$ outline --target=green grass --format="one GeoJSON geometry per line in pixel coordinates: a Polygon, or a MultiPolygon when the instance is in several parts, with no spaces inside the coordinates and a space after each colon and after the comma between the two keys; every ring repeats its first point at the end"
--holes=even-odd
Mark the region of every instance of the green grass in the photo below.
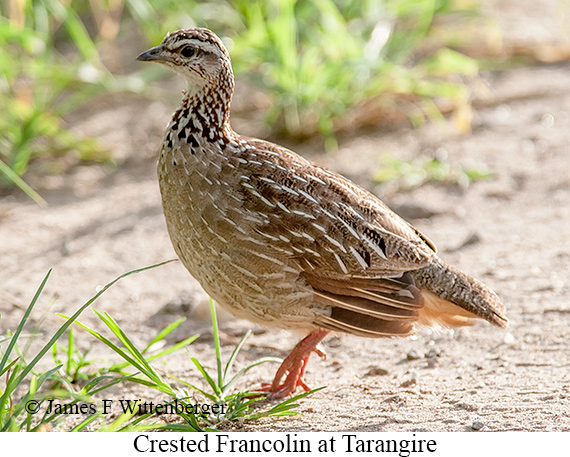
{"type": "Polygon", "coordinates": [[[154,24],[146,35],[153,45],[161,41],[165,32],[184,26],[197,25],[210,27],[221,36],[229,38],[229,46],[236,75],[267,94],[272,101],[265,120],[274,132],[301,140],[319,133],[329,147],[335,147],[335,131],[342,130],[346,123],[353,123],[360,110],[395,106],[415,124],[420,124],[427,118],[442,118],[435,101],[445,100],[448,107],[462,107],[468,100],[468,91],[463,78],[476,76],[479,68],[476,61],[450,48],[447,38],[440,37],[436,32],[441,19],[451,18],[455,21],[470,21],[476,14],[474,5],[450,0],[320,0],[312,1],[280,0],[274,1],[252,0],[185,2],[183,9],[167,0],[155,2],[141,0],[136,2],[145,13],[136,16],[144,31],[149,23],[154,24]],[[172,9],[177,9],[175,16],[180,19],[176,25],[172,23],[172,9]],[[165,27],[154,27],[156,17],[160,17],[159,24],[169,24],[165,27]]]}
{"type": "Polygon", "coordinates": [[[78,317],[116,282],[130,275],[161,266],[167,262],[127,272],[113,280],[69,317],[63,316],[65,321],[28,362],[29,343],[37,337],[37,332],[25,335],[24,328],[45,287],[51,272],[46,275],[15,330],[0,338],[0,375],[3,381],[0,385],[0,431],[40,431],[53,430],[80,431],[87,430],[110,431],[174,430],[179,431],[214,431],[225,424],[237,421],[253,421],[265,417],[275,417],[296,414],[297,401],[318,389],[298,395],[274,405],[264,402],[265,395],[256,392],[234,391],[237,383],[246,372],[262,363],[281,361],[274,358],[261,358],[233,372],[237,356],[250,332],[246,333],[234,350],[224,366],[222,359],[217,321],[213,301],[211,307],[214,341],[216,356],[216,373],[212,377],[194,355],[190,358],[202,377],[204,386],[196,386],[155,368],[152,363],[178,350],[191,351],[191,345],[199,336],[194,335],[156,352],[155,347],[185,320],[181,318],[160,331],[141,350],[110,315],[93,310],[107,329],[108,336],[79,322],[78,317]],[[143,387],[153,401],[163,404],[177,403],[183,407],[176,411],[176,420],[161,421],[156,409],[137,414],[138,405],[133,403],[111,421],[105,414],[101,402],[108,390],[127,383],[135,383],[143,387]],[[77,334],[71,330],[70,325],[76,325],[113,350],[123,361],[95,369],[95,361],[88,358],[89,352],[77,350],[77,334]],[[62,409],[77,412],[81,407],[87,413],[73,415],[83,420],[70,423],[66,414],[60,414],[62,409]],[[51,351],[54,364],[47,368],[40,368],[39,361],[51,351]],[[203,410],[198,405],[220,405],[215,409],[203,410]],[[67,331],[67,346],[61,341],[67,331]],[[25,349],[20,346],[26,340],[25,349]],[[54,405],[60,405],[57,411],[54,405]]]}
{"type": "Polygon", "coordinates": [[[390,182],[395,182],[402,189],[406,190],[421,186],[427,182],[435,182],[453,184],[465,189],[474,181],[489,179],[492,175],[490,171],[483,166],[466,167],[458,166],[453,166],[448,162],[442,159],[422,157],[406,161],[403,161],[391,155],[386,154],[381,157],[381,165],[376,173],[374,180],[379,183],[390,182]]]}
{"type": "Polygon", "coordinates": [[[445,76],[452,73],[473,75],[477,73],[477,62],[439,45],[425,56],[418,59],[414,54],[422,48],[422,41],[428,39],[436,17],[447,14],[453,9],[453,1],[393,1],[373,2],[320,0],[312,2],[297,2],[293,0],[281,0],[272,7],[266,2],[238,2],[243,24],[235,35],[232,53],[237,74],[246,76],[258,87],[262,87],[272,97],[272,106],[267,116],[268,123],[281,133],[301,139],[318,133],[322,135],[330,148],[335,146],[335,132],[342,129],[349,120],[357,118],[359,110],[398,105],[413,122],[420,123],[427,117],[440,117],[434,102],[435,98],[444,98],[455,104],[466,98],[467,88],[462,82],[449,80],[445,76]],[[397,101],[406,97],[408,101],[402,104],[397,101]],[[418,62],[410,63],[413,56],[418,62]]]}
{"type": "MultiPolygon", "coordinates": [[[[0,159],[18,176],[22,176],[26,171],[31,160],[40,157],[54,157],[71,152],[78,155],[81,160],[103,159],[107,157],[92,138],[80,139],[69,131],[61,119],[82,103],[105,90],[105,84],[111,77],[98,62],[97,51],[82,23],[71,9],[66,9],[58,2],[54,0],[42,2],[20,2],[21,11],[11,11],[11,16],[0,17],[0,104],[3,108],[0,117],[0,159]],[[79,53],[70,59],[56,51],[54,31],[56,24],[65,28],[73,39],[79,53]],[[89,82],[84,75],[87,67],[96,65],[101,80],[89,82]]],[[[10,182],[22,187],[21,183],[3,170],[0,184],[5,185],[10,182]]]]}
{"type": "Polygon", "coordinates": [[[61,155],[75,155],[76,160],[112,161],[112,152],[103,150],[92,138],[80,138],[71,132],[63,120],[79,106],[100,94],[126,90],[141,92],[150,78],[166,74],[155,69],[142,69],[135,75],[113,75],[102,62],[101,54],[112,55],[122,46],[126,36],[138,34],[148,42],[133,52],[133,57],[146,46],[156,45],[168,31],[195,25],[206,26],[227,38],[237,75],[267,94],[271,101],[266,120],[274,133],[301,139],[317,134],[323,137],[328,147],[335,147],[335,133],[346,128],[358,128],[359,123],[382,122],[382,108],[396,108],[418,126],[427,118],[442,118],[438,108],[443,100],[447,110],[464,110],[469,101],[465,79],[478,74],[477,62],[451,49],[455,42],[439,32],[447,20],[453,22],[470,21],[475,14],[471,4],[454,0],[236,0],[178,1],[170,0],[120,0],[113,2],[87,2],[80,0],[25,0],[0,3],[0,124],[0,186],[16,185],[39,202],[39,197],[23,180],[31,162],[35,160],[47,164],[36,169],[46,174],[61,155]]]}

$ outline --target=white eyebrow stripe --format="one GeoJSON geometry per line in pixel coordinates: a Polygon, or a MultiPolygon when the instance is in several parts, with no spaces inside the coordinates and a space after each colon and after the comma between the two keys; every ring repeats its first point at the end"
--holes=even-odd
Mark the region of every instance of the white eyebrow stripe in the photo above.
{"type": "Polygon", "coordinates": [[[214,54],[219,55],[220,53],[218,47],[210,43],[199,40],[198,39],[189,37],[190,38],[185,38],[177,40],[171,45],[175,46],[173,50],[178,50],[187,45],[191,45],[198,49],[199,49],[205,52],[214,54]]]}

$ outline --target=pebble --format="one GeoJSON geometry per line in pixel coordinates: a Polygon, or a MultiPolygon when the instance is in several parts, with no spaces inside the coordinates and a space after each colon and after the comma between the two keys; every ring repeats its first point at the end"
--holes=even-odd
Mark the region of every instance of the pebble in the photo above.
{"type": "Polygon", "coordinates": [[[483,428],[485,424],[483,422],[479,421],[474,421],[471,426],[472,429],[477,431],[482,429],[483,428]]]}
{"type": "Polygon", "coordinates": [[[419,359],[423,358],[423,356],[419,354],[416,350],[413,349],[408,352],[406,357],[408,361],[418,360],[419,359]]]}
{"type": "Polygon", "coordinates": [[[459,402],[454,405],[455,410],[456,409],[460,409],[468,411],[477,411],[478,409],[479,408],[475,405],[465,402],[459,402]]]}
{"type": "Polygon", "coordinates": [[[410,379],[405,381],[400,384],[400,387],[404,387],[405,388],[410,387],[417,384],[417,380],[416,378],[412,378],[410,379]]]}
{"type": "Polygon", "coordinates": [[[367,376],[383,376],[388,375],[389,372],[386,369],[378,367],[373,367],[364,375],[367,376]]]}
{"type": "Polygon", "coordinates": [[[425,357],[428,358],[435,358],[440,356],[440,352],[438,349],[434,349],[432,348],[426,353],[425,357]]]}
{"type": "Polygon", "coordinates": [[[427,368],[433,368],[435,367],[439,364],[439,360],[436,358],[428,358],[427,361],[427,368]]]}
{"type": "Polygon", "coordinates": [[[504,344],[511,345],[515,343],[515,338],[513,334],[509,332],[505,335],[504,340],[503,339],[504,344]]]}

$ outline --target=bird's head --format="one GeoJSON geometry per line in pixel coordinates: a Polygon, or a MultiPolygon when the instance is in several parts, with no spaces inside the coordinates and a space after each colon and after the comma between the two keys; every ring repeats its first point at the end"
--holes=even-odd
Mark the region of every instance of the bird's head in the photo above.
{"type": "Polygon", "coordinates": [[[212,31],[202,28],[193,28],[180,30],[168,34],[164,39],[161,44],[142,53],[136,59],[140,61],[151,61],[163,64],[185,77],[193,89],[197,91],[209,84],[219,89],[223,86],[229,86],[230,93],[233,89],[233,76],[229,54],[222,42],[212,31]]]}

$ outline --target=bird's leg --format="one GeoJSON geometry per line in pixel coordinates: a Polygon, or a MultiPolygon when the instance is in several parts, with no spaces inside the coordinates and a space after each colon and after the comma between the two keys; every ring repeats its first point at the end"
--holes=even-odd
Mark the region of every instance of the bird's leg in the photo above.
{"type": "Polygon", "coordinates": [[[297,387],[301,387],[306,391],[311,390],[302,379],[310,356],[314,352],[321,357],[325,358],[326,354],[316,347],[325,337],[330,331],[322,329],[317,329],[311,333],[298,343],[287,357],[282,363],[277,372],[271,386],[268,390],[271,398],[281,398],[291,395],[297,387]],[[281,379],[287,373],[285,381],[281,384],[281,379]]]}

